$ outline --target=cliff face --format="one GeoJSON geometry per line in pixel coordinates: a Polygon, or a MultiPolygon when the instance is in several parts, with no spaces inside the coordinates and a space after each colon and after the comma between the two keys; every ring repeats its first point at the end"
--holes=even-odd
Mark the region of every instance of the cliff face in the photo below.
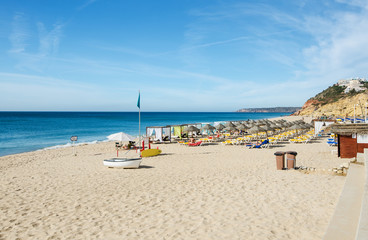
{"type": "Polygon", "coordinates": [[[323,115],[328,116],[333,116],[337,117],[338,116],[342,117],[349,116],[354,116],[354,106],[355,104],[355,112],[356,116],[364,116],[365,112],[365,105],[368,101],[368,91],[366,91],[353,95],[348,95],[342,96],[338,99],[334,99],[334,101],[326,101],[322,102],[321,100],[313,98],[307,101],[303,106],[301,110],[293,114],[294,115],[309,116],[318,117],[323,115]]]}

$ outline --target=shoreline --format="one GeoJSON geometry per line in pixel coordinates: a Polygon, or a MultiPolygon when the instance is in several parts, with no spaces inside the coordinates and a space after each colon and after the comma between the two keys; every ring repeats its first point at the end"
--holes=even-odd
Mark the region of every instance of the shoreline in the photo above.
{"type": "MultiPolygon", "coordinates": [[[[16,153],[1,155],[0,154],[0,158],[3,157],[14,155],[18,154],[27,153],[38,151],[43,151],[51,149],[60,148],[65,148],[72,147],[72,145],[69,141],[68,143],[55,145],[50,146],[38,149],[37,149],[26,151],[16,153]]],[[[276,117],[270,118],[263,118],[273,121],[273,120],[286,119],[290,119],[287,121],[293,121],[298,120],[304,118],[302,117],[309,119],[309,117],[301,116],[295,116],[287,115],[285,116],[276,117]]],[[[75,145],[95,144],[97,143],[109,141],[110,140],[92,140],[92,141],[76,143],[75,145]]],[[[219,122],[227,122],[225,121],[216,121],[219,122]]],[[[309,122],[311,121],[306,121],[309,122]]]]}

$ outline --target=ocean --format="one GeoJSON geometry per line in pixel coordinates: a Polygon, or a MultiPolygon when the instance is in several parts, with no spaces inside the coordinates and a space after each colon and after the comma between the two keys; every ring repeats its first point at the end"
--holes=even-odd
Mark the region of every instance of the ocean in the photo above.
{"type": "MultiPolygon", "coordinates": [[[[0,156],[38,150],[48,148],[65,147],[71,145],[70,136],[78,136],[78,143],[95,143],[99,141],[106,141],[108,135],[118,132],[124,132],[137,137],[139,133],[138,112],[0,112],[0,156]]],[[[141,133],[145,135],[145,130],[147,126],[161,126],[191,123],[212,123],[216,121],[232,121],[253,119],[254,120],[288,115],[291,113],[248,113],[226,112],[141,112],[141,133]]]]}

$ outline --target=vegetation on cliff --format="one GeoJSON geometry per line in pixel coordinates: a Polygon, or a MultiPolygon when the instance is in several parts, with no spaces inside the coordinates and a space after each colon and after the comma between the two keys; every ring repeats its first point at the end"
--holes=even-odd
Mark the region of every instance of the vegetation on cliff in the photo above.
{"type": "Polygon", "coordinates": [[[315,105],[326,105],[324,104],[335,102],[340,99],[346,96],[345,95],[344,90],[347,88],[343,86],[338,86],[337,84],[333,84],[335,85],[329,87],[310,99],[308,100],[316,100],[314,104],[315,105]]]}

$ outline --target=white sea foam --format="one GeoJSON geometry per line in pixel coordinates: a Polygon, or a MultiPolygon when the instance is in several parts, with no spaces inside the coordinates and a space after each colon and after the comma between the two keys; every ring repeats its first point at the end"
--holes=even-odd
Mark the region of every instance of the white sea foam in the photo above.
{"type": "Polygon", "coordinates": [[[54,149],[65,148],[74,146],[87,145],[91,144],[95,144],[99,142],[106,142],[106,140],[103,141],[99,141],[95,140],[90,142],[86,142],[74,143],[76,144],[69,143],[61,145],[57,145],[49,147],[44,148],[37,151],[49,150],[54,149]]]}

